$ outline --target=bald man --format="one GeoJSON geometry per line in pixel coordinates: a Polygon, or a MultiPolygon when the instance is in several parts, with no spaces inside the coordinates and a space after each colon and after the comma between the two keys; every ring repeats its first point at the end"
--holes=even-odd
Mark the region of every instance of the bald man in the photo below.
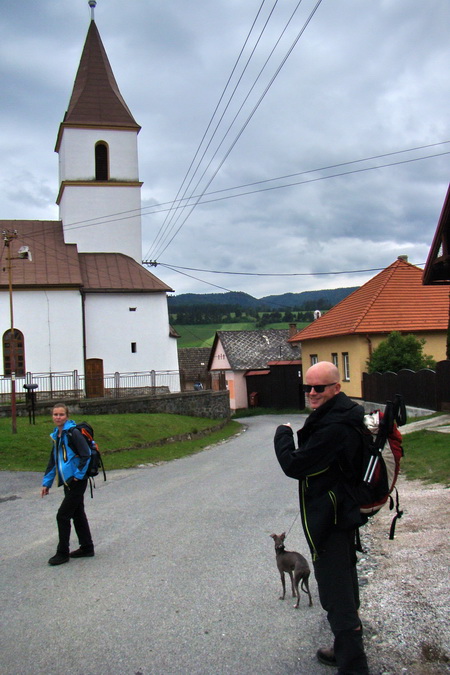
{"type": "Polygon", "coordinates": [[[304,388],[311,411],[302,429],[297,432],[298,450],[295,446],[293,432],[289,424],[278,426],[274,441],[277,458],[286,475],[299,481],[300,506],[303,528],[311,553],[321,604],[325,611],[334,637],[333,648],[322,648],[317,651],[317,658],[321,663],[336,667],[339,675],[369,675],[368,667],[363,645],[361,621],[358,614],[359,592],[356,570],[356,530],[364,521],[361,515],[355,489],[360,480],[362,456],[362,438],[356,427],[363,425],[364,409],[341,391],[339,370],[330,362],[322,361],[311,366],[306,373],[304,388]]]}

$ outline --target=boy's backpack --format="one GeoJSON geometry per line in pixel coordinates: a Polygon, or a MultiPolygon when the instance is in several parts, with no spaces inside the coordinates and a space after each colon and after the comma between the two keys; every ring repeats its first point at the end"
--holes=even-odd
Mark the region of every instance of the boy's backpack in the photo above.
{"type": "Polygon", "coordinates": [[[396,395],[393,402],[387,401],[384,412],[377,410],[364,416],[365,427],[362,431],[363,443],[363,473],[362,480],[365,489],[361,492],[365,495],[360,507],[361,513],[368,517],[375,515],[389,500],[390,510],[396,507],[396,513],[391,525],[389,538],[394,539],[396,521],[404,514],[399,507],[399,501],[396,483],[399,473],[401,460],[404,455],[402,444],[402,436],[398,427],[406,423],[406,409],[401,395],[396,395]],[[395,504],[392,494],[395,490],[396,495],[395,504]]]}
{"type": "MultiPolygon", "coordinates": [[[[100,470],[103,472],[104,479],[106,482],[106,474],[102,457],[97,444],[94,440],[94,431],[91,425],[86,422],[81,422],[72,427],[68,430],[69,444],[72,437],[72,430],[75,428],[79,430],[82,434],[89,446],[91,451],[91,455],[88,468],[85,475],[89,478],[91,491],[91,497],[93,496],[92,485],[95,487],[94,477],[98,475],[100,470]]],[[[77,450],[73,448],[75,452],[77,450]]]]}

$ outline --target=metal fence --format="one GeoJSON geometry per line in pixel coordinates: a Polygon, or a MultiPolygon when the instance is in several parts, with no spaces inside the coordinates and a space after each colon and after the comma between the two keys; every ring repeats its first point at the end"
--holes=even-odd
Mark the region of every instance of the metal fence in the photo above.
{"type": "MultiPolygon", "coordinates": [[[[146,395],[154,393],[171,392],[180,391],[178,371],[156,371],[152,370],[142,372],[114,373],[104,374],[103,380],[104,386],[104,397],[117,398],[135,395],[146,395]]],[[[28,373],[24,376],[16,376],[16,398],[18,402],[26,401],[26,390],[23,385],[36,384],[35,394],[36,400],[73,399],[81,399],[85,397],[85,376],[75,370],[66,372],[42,373],[28,373]]],[[[11,377],[0,376],[0,403],[7,404],[11,398],[11,377]]]]}

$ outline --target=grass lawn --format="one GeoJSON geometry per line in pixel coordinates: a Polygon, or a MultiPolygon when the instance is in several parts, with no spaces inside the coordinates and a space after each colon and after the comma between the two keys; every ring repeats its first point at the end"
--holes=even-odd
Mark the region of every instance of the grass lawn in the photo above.
{"type": "Polygon", "coordinates": [[[418,479],[428,483],[442,483],[450,488],[450,435],[433,431],[422,430],[407,434],[403,437],[403,444],[405,456],[402,461],[402,473],[407,479],[411,480],[418,479]]]}
{"type": "MultiPolygon", "coordinates": [[[[184,441],[168,441],[175,436],[182,434],[192,434],[213,428],[221,421],[179,415],[159,414],[125,414],[121,415],[92,415],[84,417],[93,427],[107,470],[131,468],[141,464],[162,462],[192,454],[228,438],[237,433],[242,428],[238,422],[230,421],[221,429],[213,431],[202,437],[184,441]]],[[[51,447],[49,435],[53,428],[52,420],[46,416],[36,416],[36,425],[30,425],[27,418],[17,418],[17,434],[11,434],[11,419],[0,417],[0,470],[25,471],[45,471],[51,447]]],[[[402,474],[409,480],[419,479],[429,483],[433,482],[450,486],[450,467],[449,434],[422,430],[404,435],[403,442],[405,456],[402,462],[402,474]]],[[[275,413],[284,415],[290,412],[259,409],[237,411],[237,416],[275,413]]]]}
{"type": "MultiPolygon", "coordinates": [[[[106,469],[117,469],[130,468],[141,464],[165,461],[198,452],[207,446],[230,437],[239,431],[241,427],[237,422],[230,421],[222,429],[213,431],[204,437],[183,441],[163,441],[182,434],[193,434],[216,427],[221,421],[216,420],[178,415],[160,414],[120,414],[116,415],[88,415],[82,418],[93,426],[100,451],[104,459],[106,469]],[[153,446],[149,445],[161,442],[164,444],[153,446]]],[[[53,428],[52,420],[46,416],[36,416],[36,425],[30,425],[27,418],[17,418],[17,434],[11,434],[11,420],[7,418],[0,418],[0,470],[25,471],[45,471],[52,445],[49,435],[53,428]]]]}

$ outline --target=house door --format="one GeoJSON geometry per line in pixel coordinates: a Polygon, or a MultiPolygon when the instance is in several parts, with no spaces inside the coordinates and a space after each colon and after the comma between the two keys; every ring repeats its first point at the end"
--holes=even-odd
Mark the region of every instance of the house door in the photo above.
{"type": "Polygon", "coordinates": [[[92,358],[85,361],[85,374],[86,382],[85,380],[86,397],[91,398],[104,397],[103,359],[92,358]]]}

